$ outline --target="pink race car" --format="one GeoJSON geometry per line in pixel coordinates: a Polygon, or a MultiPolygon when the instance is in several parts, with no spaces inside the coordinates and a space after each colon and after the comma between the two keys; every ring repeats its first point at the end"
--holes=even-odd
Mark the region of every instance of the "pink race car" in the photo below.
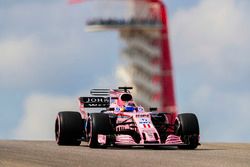
{"type": "Polygon", "coordinates": [[[191,113],[187,113],[176,115],[174,120],[169,120],[174,113],[158,112],[156,108],[151,108],[147,113],[142,106],[137,105],[133,100],[130,90],[133,87],[120,87],[117,89],[95,89],[91,90],[92,97],[79,97],[80,112],[64,111],[58,113],[55,123],[55,131],[56,141],[58,145],[80,145],[82,141],[88,142],[89,147],[93,148],[113,146],[143,146],[147,147],[168,146],[177,146],[181,149],[195,149],[199,144],[199,126],[197,117],[191,113]],[[105,109],[97,113],[95,112],[86,112],[85,108],[101,108],[105,109]]]}

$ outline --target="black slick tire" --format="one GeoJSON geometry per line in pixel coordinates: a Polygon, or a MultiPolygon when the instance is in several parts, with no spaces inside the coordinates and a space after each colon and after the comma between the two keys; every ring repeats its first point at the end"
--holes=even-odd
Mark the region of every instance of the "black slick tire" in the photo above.
{"type": "Polygon", "coordinates": [[[184,114],[179,114],[175,124],[175,131],[176,135],[180,136],[185,145],[178,146],[179,149],[196,149],[199,144],[199,125],[198,120],[195,114],[191,113],[182,113],[184,114]]]}
{"type": "Polygon", "coordinates": [[[58,145],[72,145],[79,146],[81,142],[81,139],[83,131],[83,125],[80,113],[76,112],[66,111],[62,112],[59,112],[56,119],[55,124],[55,135],[56,141],[58,145]]]}
{"type": "Polygon", "coordinates": [[[98,141],[98,134],[106,135],[110,135],[113,134],[113,129],[111,124],[110,119],[108,114],[98,113],[94,113],[90,115],[89,124],[90,128],[89,137],[89,146],[90,148],[94,148],[105,147],[105,145],[100,145],[100,143],[98,141]]]}

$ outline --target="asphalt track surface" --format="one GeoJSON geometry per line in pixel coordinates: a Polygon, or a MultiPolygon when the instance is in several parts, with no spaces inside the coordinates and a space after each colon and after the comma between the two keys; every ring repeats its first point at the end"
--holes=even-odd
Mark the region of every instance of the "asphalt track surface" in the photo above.
{"type": "Polygon", "coordinates": [[[0,141],[0,167],[79,167],[171,167],[223,167],[250,167],[250,144],[203,144],[196,150],[179,150],[175,148],[168,147],[159,149],[127,148],[89,149],[84,142],[81,146],[57,146],[55,142],[51,141],[0,141]]]}

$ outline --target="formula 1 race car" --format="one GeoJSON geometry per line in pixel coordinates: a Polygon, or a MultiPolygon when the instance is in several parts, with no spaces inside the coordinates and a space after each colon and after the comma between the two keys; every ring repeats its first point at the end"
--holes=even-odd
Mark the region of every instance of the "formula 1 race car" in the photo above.
{"type": "Polygon", "coordinates": [[[58,113],[55,123],[55,134],[57,145],[80,145],[82,141],[88,142],[89,147],[94,148],[99,148],[113,146],[143,146],[147,147],[168,146],[176,146],[181,149],[195,149],[199,144],[199,127],[198,120],[195,114],[187,113],[176,115],[176,113],[158,112],[156,108],[152,108],[147,112],[142,106],[136,105],[130,92],[131,87],[120,87],[117,89],[92,89],[91,91],[92,97],[79,97],[80,112],[64,111],[58,113]],[[86,112],[85,108],[104,108],[97,113],[95,112],[86,112]],[[169,120],[174,115],[174,120],[169,120]]]}

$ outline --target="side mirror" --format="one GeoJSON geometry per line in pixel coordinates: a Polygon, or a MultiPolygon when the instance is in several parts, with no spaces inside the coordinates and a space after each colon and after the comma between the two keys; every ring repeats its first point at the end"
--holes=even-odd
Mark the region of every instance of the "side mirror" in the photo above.
{"type": "Polygon", "coordinates": [[[149,110],[151,112],[157,111],[159,109],[156,107],[150,107],[149,110]]]}
{"type": "Polygon", "coordinates": [[[109,111],[114,111],[116,109],[113,108],[109,108],[109,111]]]}

